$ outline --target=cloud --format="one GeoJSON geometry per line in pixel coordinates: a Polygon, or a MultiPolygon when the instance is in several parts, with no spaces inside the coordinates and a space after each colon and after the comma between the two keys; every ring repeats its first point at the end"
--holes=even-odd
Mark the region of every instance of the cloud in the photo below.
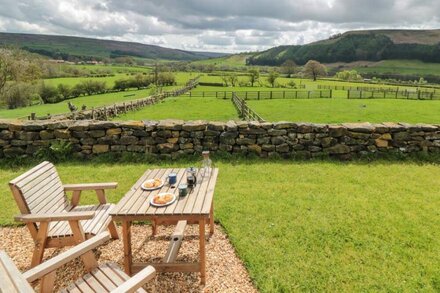
{"type": "Polygon", "coordinates": [[[227,52],[260,50],[279,45],[308,43],[328,37],[333,34],[354,29],[379,28],[438,28],[440,24],[440,1],[436,0],[287,0],[270,1],[266,0],[185,0],[142,0],[45,0],[0,0],[0,30],[14,32],[60,34],[92,37],[148,43],[182,49],[201,50],[211,50],[227,52]]]}

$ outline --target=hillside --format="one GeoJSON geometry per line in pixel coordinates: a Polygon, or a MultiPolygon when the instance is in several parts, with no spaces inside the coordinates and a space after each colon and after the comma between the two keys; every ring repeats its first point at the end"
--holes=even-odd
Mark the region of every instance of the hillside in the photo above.
{"type": "Polygon", "coordinates": [[[107,40],[66,36],[45,35],[35,34],[0,33],[0,46],[16,46],[32,52],[47,56],[51,58],[68,60],[77,58],[85,60],[111,58],[125,56],[152,59],[158,59],[184,61],[200,60],[208,58],[224,56],[225,54],[220,53],[202,52],[195,52],[166,48],[158,46],[131,42],[124,42],[107,40]]]}
{"type": "Polygon", "coordinates": [[[396,59],[417,60],[427,62],[440,63],[440,30],[366,30],[364,31],[350,31],[343,34],[332,37],[328,39],[304,45],[279,46],[256,54],[247,59],[247,63],[251,65],[279,65],[290,58],[300,65],[304,64],[311,59],[326,63],[364,61],[375,61],[396,59]]]}
{"type": "Polygon", "coordinates": [[[192,63],[197,64],[199,64],[225,66],[229,66],[236,67],[245,66],[247,58],[251,57],[253,55],[250,53],[239,53],[241,54],[237,54],[219,57],[195,61],[192,63]]]}

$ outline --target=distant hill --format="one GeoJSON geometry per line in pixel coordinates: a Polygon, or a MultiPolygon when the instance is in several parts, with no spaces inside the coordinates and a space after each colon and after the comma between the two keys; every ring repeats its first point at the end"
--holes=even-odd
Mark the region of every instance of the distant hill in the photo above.
{"type": "Polygon", "coordinates": [[[329,39],[316,42],[304,45],[297,45],[281,46],[257,53],[247,59],[247,63],[251,65],[279,65],[290,58],[301,65],[312,59],[325,63],[364,61],[375,61],[397,59],[418,60],[426,62],[440,63],[440,29],[437,30],[375,30],[351,31],[338,35],[334,36],[329,39]]]}
{"type": "Polygon", "coordinates": [[[181,61],[191,61],[224,56],[227,54],[207,52],[195,52],[166,48],[163,47],[132,42],[125,42],[97,39],[77,37],[34,34],[6,33],[0,33],[0,46],[16,46],[26,50],[56,59],[61,58],[65,60],[72,59],[80,59],[85,60],[124,57],[124,56],[151,59],[157,59],[181,61]]]}

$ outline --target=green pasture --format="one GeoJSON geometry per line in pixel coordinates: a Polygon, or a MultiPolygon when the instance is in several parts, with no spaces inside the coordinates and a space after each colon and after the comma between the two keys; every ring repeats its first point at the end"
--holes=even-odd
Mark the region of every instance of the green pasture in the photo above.
{"type": "MultiPolygon", "coordinates": [[[[440,250],[439,217],[440,201],[439,185],[440,169],[437,165],[406,162],[386,162],[360,163],[271,161],[252,160],[224,161],[214,161],[220,170],[215,192],[215,220],[225,228],[229,238],[249,272],[252,280],[260,292],[438,292],[440,288],[440,250]]],[[[147,168],[186,167],[195,162],[129,163],[101,163],[96,161],[57,163],[60,175],[64,183],[119,181],[118,189],[107,192],[109,201],[116,203],[147,168]]],[[[0,225],[13,225],[18,210],[6,183],[30,167],[0,167],[0,225]]],[[[97,203],[96,195],[87,191],[81,198],[81,204],[97,203]]]]}
{"type": "Polygon", "coordinates": [[[238,115],[230,99],[203,98],[199,97],[183,97],[168,98],[161,103],[146,107],[141,110],[127,113],[115,118],[115,120],[156,120],[171,119],[194,120],[207,120],[216,121],[239,120],[238,115]]]}
{"type": "Polygon", "coordinates": [[[248,105],[265,119],[268,121],[296,121],[322,123],[365,122],[379,123],[384,122],[428,123],[440,123],[440,101],[401,100],[389,99],[364,100],[356,99],[274,99],[272,100],[249,100],[248,105]]]}
{"type": "Polygon", "coordinates": [[[371,64],[354,68],[360,73],[371,73],[392,74],[396,74],[419,75],[423,76],[428,75],[440,75],[440,63],[428,63],[416,60],[386,60],[371,64]]]}

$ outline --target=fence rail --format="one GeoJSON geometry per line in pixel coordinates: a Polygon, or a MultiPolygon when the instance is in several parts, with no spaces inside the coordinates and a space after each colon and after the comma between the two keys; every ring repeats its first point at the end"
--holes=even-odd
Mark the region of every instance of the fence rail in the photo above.
{"type": "Polygon", "coordinates": [[[191,91],[186,94],[187,96],[192,97],[207,97],[216,98],[229,99],[233,97],[233,93],[238,93],[242,99],[247,100],[251,100],[274,99],[305,99],[328,98],[333,98],[333,90],[314,90],[310,91],[300,90],[295,91],[245,91],[241,92],[225,91],[196,91],[198,92],[191,91]]]}
{"type": "Polygon", "coordinates": [[[236,93],[232,93],[232,102],[238,111],[241,118],[248,121],[254,121],[265,122],[265,120],[258,114],[247,105],[246,101],[239,97],[238,97],[236,93]]]}
{"type": "Polygon", "coordinates": [[[440,100],[440,93],[431,92],[427,92],[417,91],[418,92],[410,91],[382,91],[384,92],[376,91],[369,91],[347,90],[347,98],[350,99],[398,99],[421,100],[440,100]]]}
{"type": "Polygon", "coordinates": [[[319,89],[323,89],[342,90],[365,91],[388,92],[400,92],[405,93],[409,92],[411,93],[415,92],[428,93],[438,93],[440,92],[436,89],[432,88],[420,88],[414,87],[410,89],[409,90],[407,86],[399,87],[379,87],[357,86],[351,86],[331,85],[317,85],[318,90],[319,89]]]}

